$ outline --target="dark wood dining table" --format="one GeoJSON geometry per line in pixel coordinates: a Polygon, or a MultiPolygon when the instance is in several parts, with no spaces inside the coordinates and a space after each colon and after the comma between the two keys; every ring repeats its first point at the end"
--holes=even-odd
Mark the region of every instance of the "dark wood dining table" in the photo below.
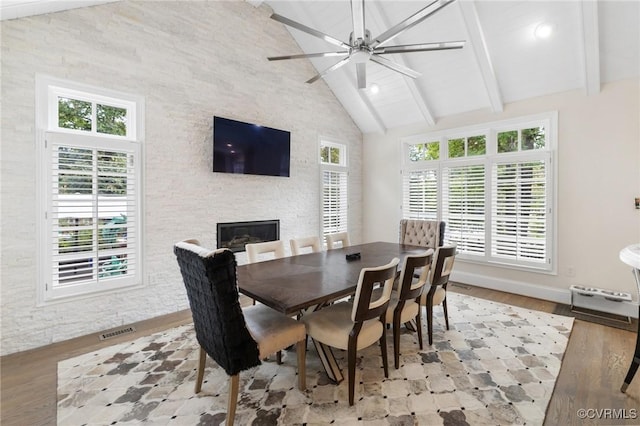
{"type": "MultiPolygon", "coordinates": [[[[287,315],[294,315],[351,295],[355,292],[361,269],[367,267],[373,267],[385,265],[395,257],[399,257],[401,266],[406,255],[416,254],[426,251],[424,247],[382,242],[374,242],[337,249],[288,257],[238,266],[237,273],[239,291],[249,297],[287,315]],[[348,260],[346,256],[355,253],[361,254],[358,259],[348,260]]],[[[330,348],[313,341],[329,378],[338,383],[344,379],[330,348]]]]}

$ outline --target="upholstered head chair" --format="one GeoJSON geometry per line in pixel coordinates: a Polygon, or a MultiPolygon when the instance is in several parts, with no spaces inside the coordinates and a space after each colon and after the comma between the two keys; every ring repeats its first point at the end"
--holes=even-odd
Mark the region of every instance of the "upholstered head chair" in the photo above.
{"type": "Polygon", "coordinates": [[[236,278],[236,262],[234,254],[226,249],[210,251],[199,246],[197,240],[189,240],[175,244],[174,249],[186,289],[192,313],[197,340],[200,345],[200,358],[195,390],[196,394],[200,391],[202,383],[207,354],[231,376],[228,401],[227,424],[233,424],[237,399],[240,372],[259,365],[262,359],[269,355],[297,343],[298,366],[299,372],[298,385],[301,390],[305,388],[305,365],[306,335],[304,325],[263,305],[249,307],[243,311],[240,306],[236,278]]]}
{"type": "Polygon", "coordinates": [[[385,377],[388,377],[388,368],[386,344],[386,329],[384,321],[388,304],[397,270],[399,259],[395,257],[391,262],[383,266],[362,269],[359,278],[353,303],[347,302],[339,302],[309,314],[302,317],[307,329],[307,333],[311,338],[328,346],[339,348],[347,351],[348,369],[349,404],[354,405],[355,374],[356,356],[357,351],[373,344],[379,340],[383,362],[385,377]],[[376,285],[381,285],[383,289],[376,294],[373,290],[376,285]]]}
{"type": "Polygon", "coordinates": [[[341,247],[346,247],[350,246],[350,240],[348,232],[341,232],[337,233],[326,235],[327,247],[328,250],[332,250],[338,248],[337,243],[341,243],[341,247]]]}
{"type": "Polygon", "coordinates": [[[445,321],[447,330],[449,330],[448,314],[446,296],[447,287],[454,263],[457,250],[455,246],[444,246],[437,249],[436,254],[435,265],[429,278],[428,291],[424,291],[420,303],[426,307],[428,326],[428,335],[429,343],[431,346],[433,339],[433,306],[442,304],[444,312],[445,321]]]}
{"type": "Polygon", "coordinates": [[[320,252],[322,249],[320,238],[317,236],[312,236],[308,237],[296,238],[290,240],[292,255],[298,255],[303,253],[306,249],[310,249],[310,252],[315,253],[320,252]]]}
{"type": "Polygon", "coordinates": [[[419,246],[436,249],[441,246],[444,239],[445,222],[429,220],[401,219],[400,226],[399,240],[400,244],[406,244],[419,246]]]}

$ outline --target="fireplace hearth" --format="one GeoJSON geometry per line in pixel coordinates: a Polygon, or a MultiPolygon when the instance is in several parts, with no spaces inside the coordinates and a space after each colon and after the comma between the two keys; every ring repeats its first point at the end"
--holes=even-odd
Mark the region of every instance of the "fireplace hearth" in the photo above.
{"type": "Polygon", "coordinates": [[[245,251],[245,245],[251,243],[255,243],[278,240],[280,237],[280,225],[279,220],[262,220],[258,221],[232,222],[217,224],[217,248],[228,248],[234,252],[240,252],[245,251]]]}

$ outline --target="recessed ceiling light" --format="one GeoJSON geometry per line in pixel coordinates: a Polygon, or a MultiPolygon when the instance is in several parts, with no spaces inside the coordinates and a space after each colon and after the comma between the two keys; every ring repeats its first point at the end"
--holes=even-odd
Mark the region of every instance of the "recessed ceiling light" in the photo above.
{"type": "Polygon", "coordinates": [[[551,24],[547,23],[540,23],[535,27],[534,34],[537,39],[546,39],[550,37],[553,31],[553,27],[551,24]]]}
{"type": "Polygon", "coordinates": [[[369,89],[371,93],[372,94],[376,94],[378,93],[380,89],[378,85],[379,84],[374,83],[372,84],[371,84],[369,89]]]}

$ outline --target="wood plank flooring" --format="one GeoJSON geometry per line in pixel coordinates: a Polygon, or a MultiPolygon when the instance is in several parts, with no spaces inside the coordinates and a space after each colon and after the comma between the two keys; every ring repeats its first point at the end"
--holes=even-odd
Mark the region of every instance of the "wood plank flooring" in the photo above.
{"type": "MultiPolygon", "coordinates": [[[[576,320],[558,379],[547,413],[545,425],[640,425],[640,372],[625,394],[619,390],[630,363],[635,345],[635,333],[582,320],[576,320]],[[578,413],[580,409],[587,410],[588,418],[581,418],[578,413]]],[[[190,322],[191,318],[189,310],[177,313],[134,324],[137,332],[103,341],[98,340],[99,333],[0,358],[1,382],[0,386],[1,404],[0,424],[5,426],[42,425],[56,425],[57,361],[190,322]]],[[[552,313],[560,309],[557,304],[532,298],[475,287],[453,286],[449,290],[499,302],[552,313]]]]}

